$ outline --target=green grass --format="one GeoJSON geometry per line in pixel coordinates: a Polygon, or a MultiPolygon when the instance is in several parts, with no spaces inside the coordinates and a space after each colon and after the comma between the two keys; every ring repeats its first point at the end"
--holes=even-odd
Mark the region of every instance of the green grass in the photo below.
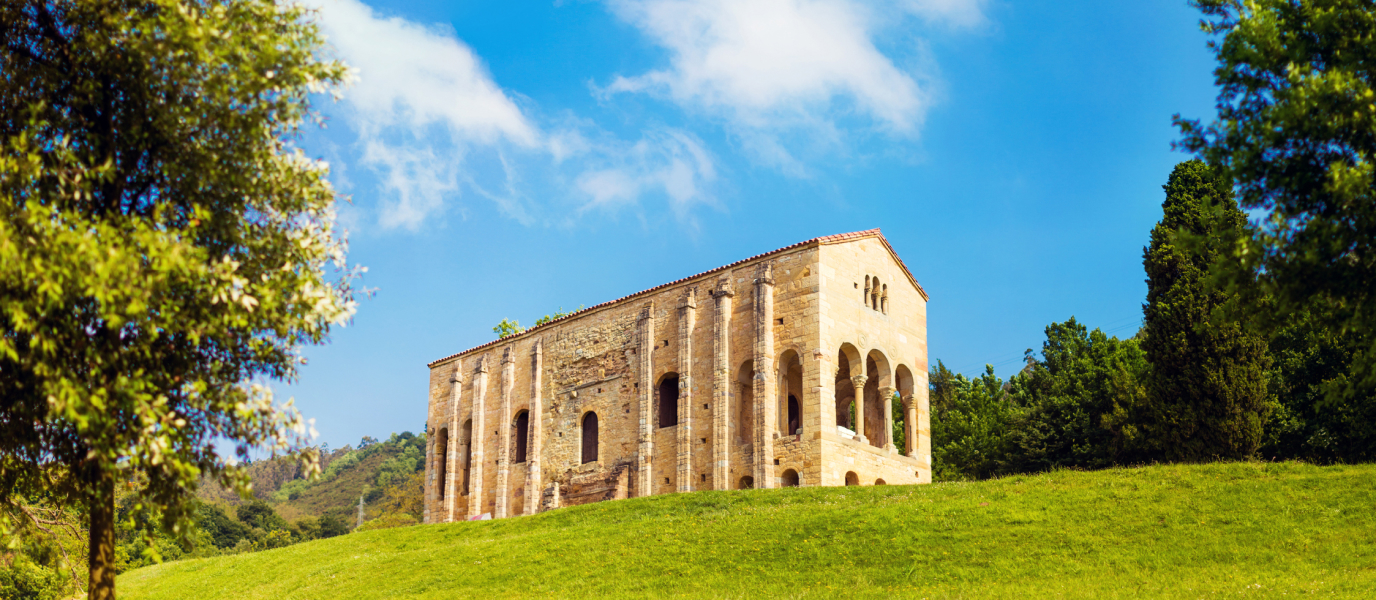
{"type": "Polygon", "coordinates": [[[677,494],[567,508],[532,517],[363,532],[262,553],[169,563],[125,573],[117,580],[121,598],[298,598],[611,597],[1136,598],[1290,597],[1300,595],[1371,597],[1376,591],[1376,465],[1323,467],[1292,463],[1236,463],[1198,466],[1164,466],[1091,472],[1059,472],[976,483],[677,494]]]}

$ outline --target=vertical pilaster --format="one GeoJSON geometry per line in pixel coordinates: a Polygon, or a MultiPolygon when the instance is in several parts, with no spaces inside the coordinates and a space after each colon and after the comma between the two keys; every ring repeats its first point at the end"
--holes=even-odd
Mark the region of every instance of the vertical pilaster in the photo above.
{"type": "Polygon", "coordinates": [[[638,335],[639,347],[637,352],[638,362],[639,398],[639,450],[637,460],[636,497],[643,497],[651,495],[652,491],[653,426],[652,417],[654,391],[652,367],[653,363],[652,355],[655,344],[654,331],[654,305],[652,301],[641,309],[638,325],[638,335]]]}
{"type": "Polygon", "coordinates": [[[496,492],[494,511],[494,518],[504,518],[508,516],[511,431],[511,394],[514,383],[514,354],[512,346],[508,346],[503,353],[501,376],[501,393],[497,426],[497,457],[496,492]]]}
{"type": "Polygon", "coordinates": [[[729,274],[718,281],[717,289],[713,293],[715,304],[713,328],[713,404],[712,409],[713,487],[718,490],[730,489],[728,462],[729,451],[728,438],[728,419],[730,390],[729,333],[733,292],[729,274]]]}
{"type": "Polygon", "coordinates": [[[677,452],[677,492],[690,492],[694,490],[692,467],[692,449],[694,403],[692,393],[692,372],[693,350],[692,336],[695,328],[696,312],[696,288],[688,288],[679,308],[678,359],[679,384],[677,452]]]}
{"type": "Polygon", "coordinates": [[[435,515],[437,520],[441,512],[441,508],[437,504],[435,477],[436,471],[434,446],[437,439],[437,429],[433,422],[427,422],[426,434],[427,436],[425,464],[426,464],[425,495],[423,522],[428,524],[434,522],[431,515],[435,515]]]}
{"type": "Polygon", "coordinates": [[[851,377],[855,392],[855,422],[853,423],[857,441],[864,443],[868,442],[864,428],[865,416],[865,410],[864,387],[867,381],[867,377],[863,375],[859,375],[851,377]]]}
{"type": "Polygon", "coordinates": [[[774,368],[773,301],[774,284],[772,263],[766,263],[760,267],[759,276],[755,280],[754,324],[755,336],[753,364],[755,371],[753,386],[755,429],[754,452],[755,456],[754,479],[757,488],[775,488],[773,477],[773,441],[777,434],[777,398],[776,389],[777,375],[774,368]]]}
{"type": "Polygon", "coordinates": [[[488,356],[479,357],[477,377],[474,388],[472,419],[471,453],[468,517],[473,517],[482,514],[484,494],[485,444],[481,441],[487,438],[485,434],[486,398],[488,374],[488,356]]]}
{"type": "Polygon", "coordinates": [[[447,441],[446,480],[444,484],[444,492],[445,504],[443,522],[453,522],[457,503],[457,483],[461,477],[462,467],[459,463],[461,456],[459,450],[460,438],[458,427],[463,379],[461,371],[461,361],[455,361],[453,372],[450,377],[451,389],[450,411],[447,441]]]}
{"type": "Polygon", "coordinates": [[[880,404],[884,412],[884,417],[885,429],[880,439],[884,439],[883,449],[891,453],[897,452],[892,440],[893,425],[893,410],[892,399],[896,391],[894,387],[879,387],[880,400],[880,404]]]}
{"type": "Polygon", "coordinates": [[[523,514],[530,515],[537,513],[543,491],[541,465],[543,438],[543,410],[542,387],[543,357],[543,337],[535,341],[532,353],[532,386],[529,416],[529,426],[527,458],[527,480],[525,486],[525,503],[523,514]]]}

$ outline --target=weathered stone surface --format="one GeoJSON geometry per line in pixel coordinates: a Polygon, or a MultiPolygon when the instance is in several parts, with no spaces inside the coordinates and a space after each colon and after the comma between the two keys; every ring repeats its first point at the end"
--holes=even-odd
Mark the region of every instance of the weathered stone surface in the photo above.
{"type": "Polygon", "coordinates": [[[814,239],[587,309],[545,325],[430,363],[429,424],[433,446],[427,450],[426,522],[442,522],[489,513],[501,517],[591,502],[680,491],[792,485],[845,485],[848,477],[862,485],[930,482],[930,458],[927,392],[926,295],[877,230],[814,239]],[[905,410],[906,448],[893,447],[889,398],[897,393],[905,410]],[[584,423],[590,413],[598,420],[595,459],[584,462],[584,423]],[[518,462],[516,423],[529,411],[526,460],[518,462]],[[661,397],[677,377],[678,400],[661,397]],[[678,408],[676,420],[657,413],[678,408]],[[864,435],[845,435],[844,424],[864,435]],[[859,423],[849,421],[853,401],[859,423]]]}

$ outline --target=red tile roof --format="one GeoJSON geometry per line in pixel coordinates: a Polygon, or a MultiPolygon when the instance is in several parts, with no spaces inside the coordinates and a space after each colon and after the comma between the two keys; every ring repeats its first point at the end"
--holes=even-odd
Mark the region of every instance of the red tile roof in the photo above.
{"type": "Polygon", "coordinates": [[[916,280],[878,228],[868,230],[823,236],[804,241],[743,259],[723,266],[682,278],[613,300],[602,303],[574,312],[541,325],[532,327],[520,333],[506,336],[430,362],[427,366],[431,368],[461,355],[520,337],[539,329],[630,299],[650,293],[694,279],[732,268],[751,261],[808,245],[824,245],[852,241],[876,236],[884,245],[925,300],[929,300],[929,296],[916,280]]]}

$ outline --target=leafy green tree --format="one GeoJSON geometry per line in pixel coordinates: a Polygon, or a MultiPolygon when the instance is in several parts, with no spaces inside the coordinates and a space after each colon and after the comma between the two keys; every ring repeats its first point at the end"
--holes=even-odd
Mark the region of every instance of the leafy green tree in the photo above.
{"type": "Polygon", "coordinates": [[[1198,461],[1219,458],[1243,458],[1253,456],[1259,448],[1270,406],[1267,400],[1266,376],[1269,360],[1264,341],[1228,316],[1229,294],[1207,282],[1212,266],[1230,255],[1230,245],[1242,233],[1246,216],[1235,206],[1229,179],[1197,159],[1176,165],[1165,186],[1164,217],[1152,230],[1150,245],[1143,253],[1148,286],[1142,347],[1151,366],[1147,397],[1150,435],[1160,457],[1170,460],[1198,461]]]}
{"type": "Polygon", "coordinates": [[[294,148],[291,139],[307,119],[309,95],[341,83],[346,67],[321,58],[321,37],[303,5],[262,0],[11,0],[0,6],[0,242],[0,505],[12,508],[20,495],[49,494],[55,502],[85,506],[90,532],[90,598],[114,598],[115,482],[140,481],[134,512],[150,517],[140,522],[185,536],[195,515],[192,491],[205,473],[247,494],[250,482],[216,443],[229,440],[242,461],[255,446],[276,453],[295,451],[307,440],[308,426],[294,410],[273,401],[264,380],[293,380],[303,344],[321,343],[353,313],[352,278],[334,222],[334,196],[325,167],[294,148]]]}
{"type": "Polygon", "coordinates": [[[931,397],[940,399],[933,403],[930,423],[932,440],[934,478],[942,480],[987,478],[1003,471],[1007,460],[1008,435],[1020,412],[1006,392],[1004,381],[995,376],[992,366],[987,365],[985,375],[973,380],[947,370],[939,360],[930,375],[931,397]]]}
{"type": "Polygon", "coordinates": [[[525,330],[520,326],[518,321],[510,320],[503,318],[493,329],[494,333],[498,334],[499,338],[521,333],[525,330]]]}
{"type": "Polygon", "coordinates": [[[1040,360],[1033,359],[1029,350],[1028,368],[1010,379],[1010,392],[1024,411],[1010,435],[1011,448],[1007,468],[1013,472],[1043,471],[1058,467],[1101,468],[1124,463],[1140,457],[1144,441],[1141,411],[1145,401],[1148,364],[1137,340],[1112,338],[1096,328],[1091,332],[1073,317],[1064,323],[1053,323],[1047,327],[1040,360]]]}
{"type": "MultiPolygon", "coordinates": [[[[1376,11],[1369,0],[1194,0],[1207,17],[1202,29],[1223,39],[1209,42],[1220,65],[1214,72],[1219,89],[1216,120],[1207,125],[1175,116],[1182,133],[1181,145],[1221,169],[1221,177],[1236,184],[1240,206],[1267,215],[1227,252],[1230,259],[1221,274],[1231,293],[1253,297],[1240,312],[1274,332],[1289,326],[1294,316],[1307,311],[1316,324],[1338,336],[1370,333],[1376,326],[1376,47],[1376,11]]],[[[1353,348],[1351,377],[1325,392],[1360,402],[1372,402],[1369,391],[1376,386],[1376,336],[1367,335],[1353,348]]]]}
{"type": "Polygon", "coordinates": [[[1307,311],[1299,313],[1270,340],[1269,350],[1274,360],[1268,386],[1275,399],[1275,409],[1267,425],[1267,435],[1261,452],[1266,458],[1297,459],[1321,463],[1340,462],[1362,462],[1376,460],[1376,392],[1371,386],[1352,383],[1352,359],[1368,342],[1368,334],[1350,331],[1345,335],[1336,335],[1307,311]]]}

